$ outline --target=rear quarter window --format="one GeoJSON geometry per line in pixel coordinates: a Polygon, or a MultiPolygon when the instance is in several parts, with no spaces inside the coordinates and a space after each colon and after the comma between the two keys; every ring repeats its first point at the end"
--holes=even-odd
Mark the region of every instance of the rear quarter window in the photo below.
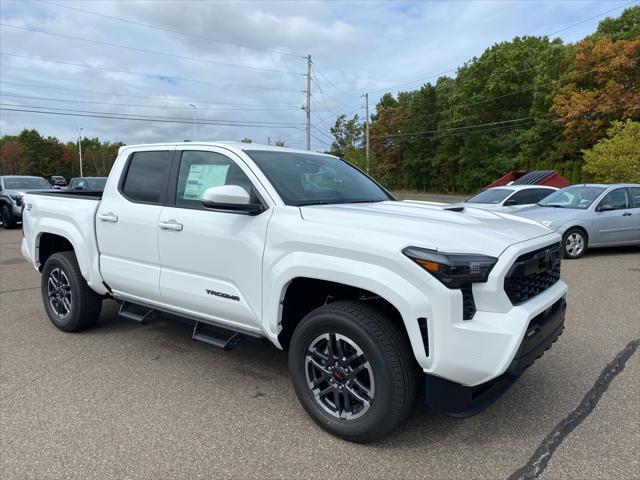
{"type": "Polygon", "coordinates": [[[121,193],[132,202],[159,204],[169,174],[171,163],[170,151],[149,151],[147,152],[136,152],[130,157],[124,180],[122,181],[121,193]]]}

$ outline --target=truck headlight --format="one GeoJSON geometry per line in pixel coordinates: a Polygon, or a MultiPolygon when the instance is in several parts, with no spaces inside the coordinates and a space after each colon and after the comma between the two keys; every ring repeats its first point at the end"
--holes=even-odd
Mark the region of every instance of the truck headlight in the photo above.
{"type": "Polygon", "coordinates": [[[471,283],[482,283],[487,281],[490,272],[496,263],[498,259],[490,256],[471,254],[457,254],[440,252],[433,250],[416,247],[408,247],[402,250],[403,254],[412,260],[436,278],[447,287],[452,289],[456,289],[471,283]]]}

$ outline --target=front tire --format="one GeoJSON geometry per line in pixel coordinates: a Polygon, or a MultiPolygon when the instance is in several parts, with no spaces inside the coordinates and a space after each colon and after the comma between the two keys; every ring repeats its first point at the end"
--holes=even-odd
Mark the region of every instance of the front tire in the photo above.
{"type": "Polygon", "coordinates": [[[89,287],[81,273],[75,254],[67,251],[53,254],[47,260],[43,269],[41,279],[41,293],[46,312],[51,322],[59,329],[68,332],[74,332],[90,328],[96,324],[100,315],[102,303],[102,298],[89,287]]]}
{"type": "Polygon", "coordinates": [[[568,230],[563,236],[563,254],[565,259],[577,259],[583,256],[587,249],[588,240],[585,231],[580,228],[575,228],[575,227],[568,230]]]}
{"type": "Polygon", "coordinates": [[[289,354],[289,368],[295,391],[304,409],[318,425],[327,431],[346,440],[365,443],[381,438],[398,426],[407,416],[415,400],[417,370],[409,343],[396,325],[378,310],[361,302],[351,301],[340,301],[313,310],[302,320],[293,333],[289,354]]]}
{"type": "Polygon", "coordinates": [[[5,205],[2,209],[1,216],[4,229],[11,229],[15,228],[17,224],[17,220],[12,211],[11,206],[5,205]]]}

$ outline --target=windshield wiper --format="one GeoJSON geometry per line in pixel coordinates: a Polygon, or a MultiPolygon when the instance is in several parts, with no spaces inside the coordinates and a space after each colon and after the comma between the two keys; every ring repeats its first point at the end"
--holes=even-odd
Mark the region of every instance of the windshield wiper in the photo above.
{"type": "Polygon", "coordinates": [[[553,204],[541,204],[539,203],[536,205],[544,207],[559,208],[568,208],[566,207],[561,205],[553,204]]]}

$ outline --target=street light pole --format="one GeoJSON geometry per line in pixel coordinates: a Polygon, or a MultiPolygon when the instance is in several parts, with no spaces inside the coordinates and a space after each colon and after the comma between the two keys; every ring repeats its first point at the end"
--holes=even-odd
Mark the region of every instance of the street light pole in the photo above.
{"type": "Polygon", "coordinates": [[[83,163],[82,158],[81,139],[81,133],[83,129],[82,127],[81,127],[78,132],[78,146],[79,152],[80,172],[80,177],[83,177],[83,163]]]}
{"type": "Polygon", "coordinates": [[[194,135],[193,140],[196,141],[197,137],[197,109],[196,105],[192,104],[189,104],[190,107],[193,108],[194,114],[194,135]]]}

